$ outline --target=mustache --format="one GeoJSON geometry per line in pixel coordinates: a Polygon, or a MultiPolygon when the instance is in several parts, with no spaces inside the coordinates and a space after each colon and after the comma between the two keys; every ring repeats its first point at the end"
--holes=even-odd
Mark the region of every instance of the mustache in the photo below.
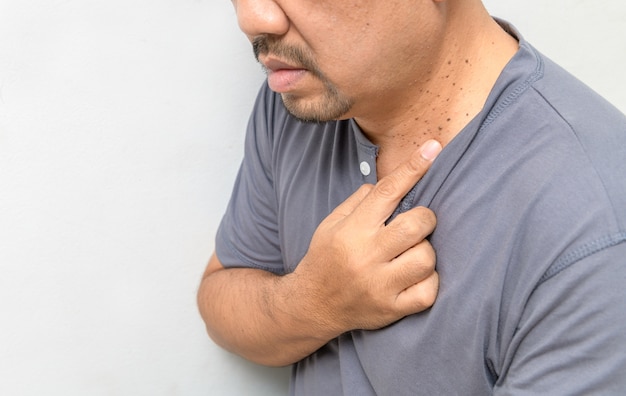
{"type": "Polygon", "coordinates": [[[288,45],[275,40],[265,35],[255,37],[252,42],[252,45],[255,58],[259,62],[259,55],[267,55],[271,54],[297,66],[306,69],[313,74],[322,78],[322,74],[310,55],[304,49],[292,45],[288,45]]]}

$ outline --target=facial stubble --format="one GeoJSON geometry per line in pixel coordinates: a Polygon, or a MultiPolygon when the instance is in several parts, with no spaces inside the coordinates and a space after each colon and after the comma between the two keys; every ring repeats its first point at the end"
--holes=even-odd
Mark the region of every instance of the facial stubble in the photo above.
{"type": "Polygon", "coordinates": [[[323,74],[310,53],[302,48],[281,43],[267,36],[259,36],[253,40],[252,44],[255,57],[258,62],[260,54],[274,56],[289,63],[306,70],[314,78],[323,83],[323,92],[321,97],[312,98],[291,93],[282,93],[281,96],[285,107],[290,114],[302,121],[318,123],[341,119],[352,109],[353,102],[350,98],[340,92],[337,86],[333,83],[323,74]]]}

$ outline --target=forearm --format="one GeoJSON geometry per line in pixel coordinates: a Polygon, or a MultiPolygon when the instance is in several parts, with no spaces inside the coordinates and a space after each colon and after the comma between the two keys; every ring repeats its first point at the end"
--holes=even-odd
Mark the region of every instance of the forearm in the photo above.
{"type": "Polygon", "coordinates": [[[418,207],[400,214],[390,223],[386,221],[402,199],[426,171],[441,149],[439,142],[425,144],[391,174],[380,180],[375,186],[365,184],[339,205],[320,223],[313,236],[308,251],[292,273],[282,276],[255,269],[225,269],[213,254],[199,289],[198,304],[209,334],[219,345],[250,360],[267,365],[286,365],[299,361],[344,332],[355,329],[375,330],[388,325],[404,317],[427,309],[434,303],[438,288],[438,276],[435,269],[435,252],[425,238],[433,231],[436,221],[434,213],[426,208],[418,207]]]}
{"type": "Polygon", "coordinates": [[[251,361],[270,366],[284,366],[298,361],[314,352],[337,335],[321,320],[321,316],[315,312],[322,307],[310,304],[305,290],[296,285],[296,279],[292,276],[278,276],[261,270],[238,268],[236,269],[223,269],[206,274],[203,278],[198,294],[198,305],[210,336],[218,345],[251,361]]]}

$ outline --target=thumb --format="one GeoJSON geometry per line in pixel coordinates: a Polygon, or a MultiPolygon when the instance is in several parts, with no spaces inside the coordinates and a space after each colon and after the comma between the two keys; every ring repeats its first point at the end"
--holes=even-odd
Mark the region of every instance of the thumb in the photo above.
{"type": "Polygon", "coordinates": [[[344,201],[335,208],[328,217],[331,217],[339,220],[348,216],[355,210],[374,187],[373,185],[369,184],[364,184],[358,188],[355,192],[344,201]]]}

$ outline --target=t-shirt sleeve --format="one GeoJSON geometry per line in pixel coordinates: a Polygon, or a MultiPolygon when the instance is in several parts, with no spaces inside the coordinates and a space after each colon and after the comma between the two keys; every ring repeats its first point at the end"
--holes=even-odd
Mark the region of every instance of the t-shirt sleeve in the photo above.
{"type": "Polygon", "coordinates": [[[243,267],[261,269],[280,274],[284,269],[280,248],[277,218],[278,204],[274,187],[273,168],[273,139],[277,123],[276,119],[281,113],[278,108],[280,99],[264,84],[260,91],[248,124],[244,146],[244,156],[238,173],[230,200],[216,235],[216,254],[223,266],[228,268],[243,267]]]}
{"type": "Polygon", "coordinates": [[[506,352],[506,371],[497,382],[493,395],[589,395],[593,394],[612,395],[624,394],[626,384],[626,242],[621,242],[591,255],[575,263],[539,285],[529,300],[521,319],[513,342],[506,352]]]}

